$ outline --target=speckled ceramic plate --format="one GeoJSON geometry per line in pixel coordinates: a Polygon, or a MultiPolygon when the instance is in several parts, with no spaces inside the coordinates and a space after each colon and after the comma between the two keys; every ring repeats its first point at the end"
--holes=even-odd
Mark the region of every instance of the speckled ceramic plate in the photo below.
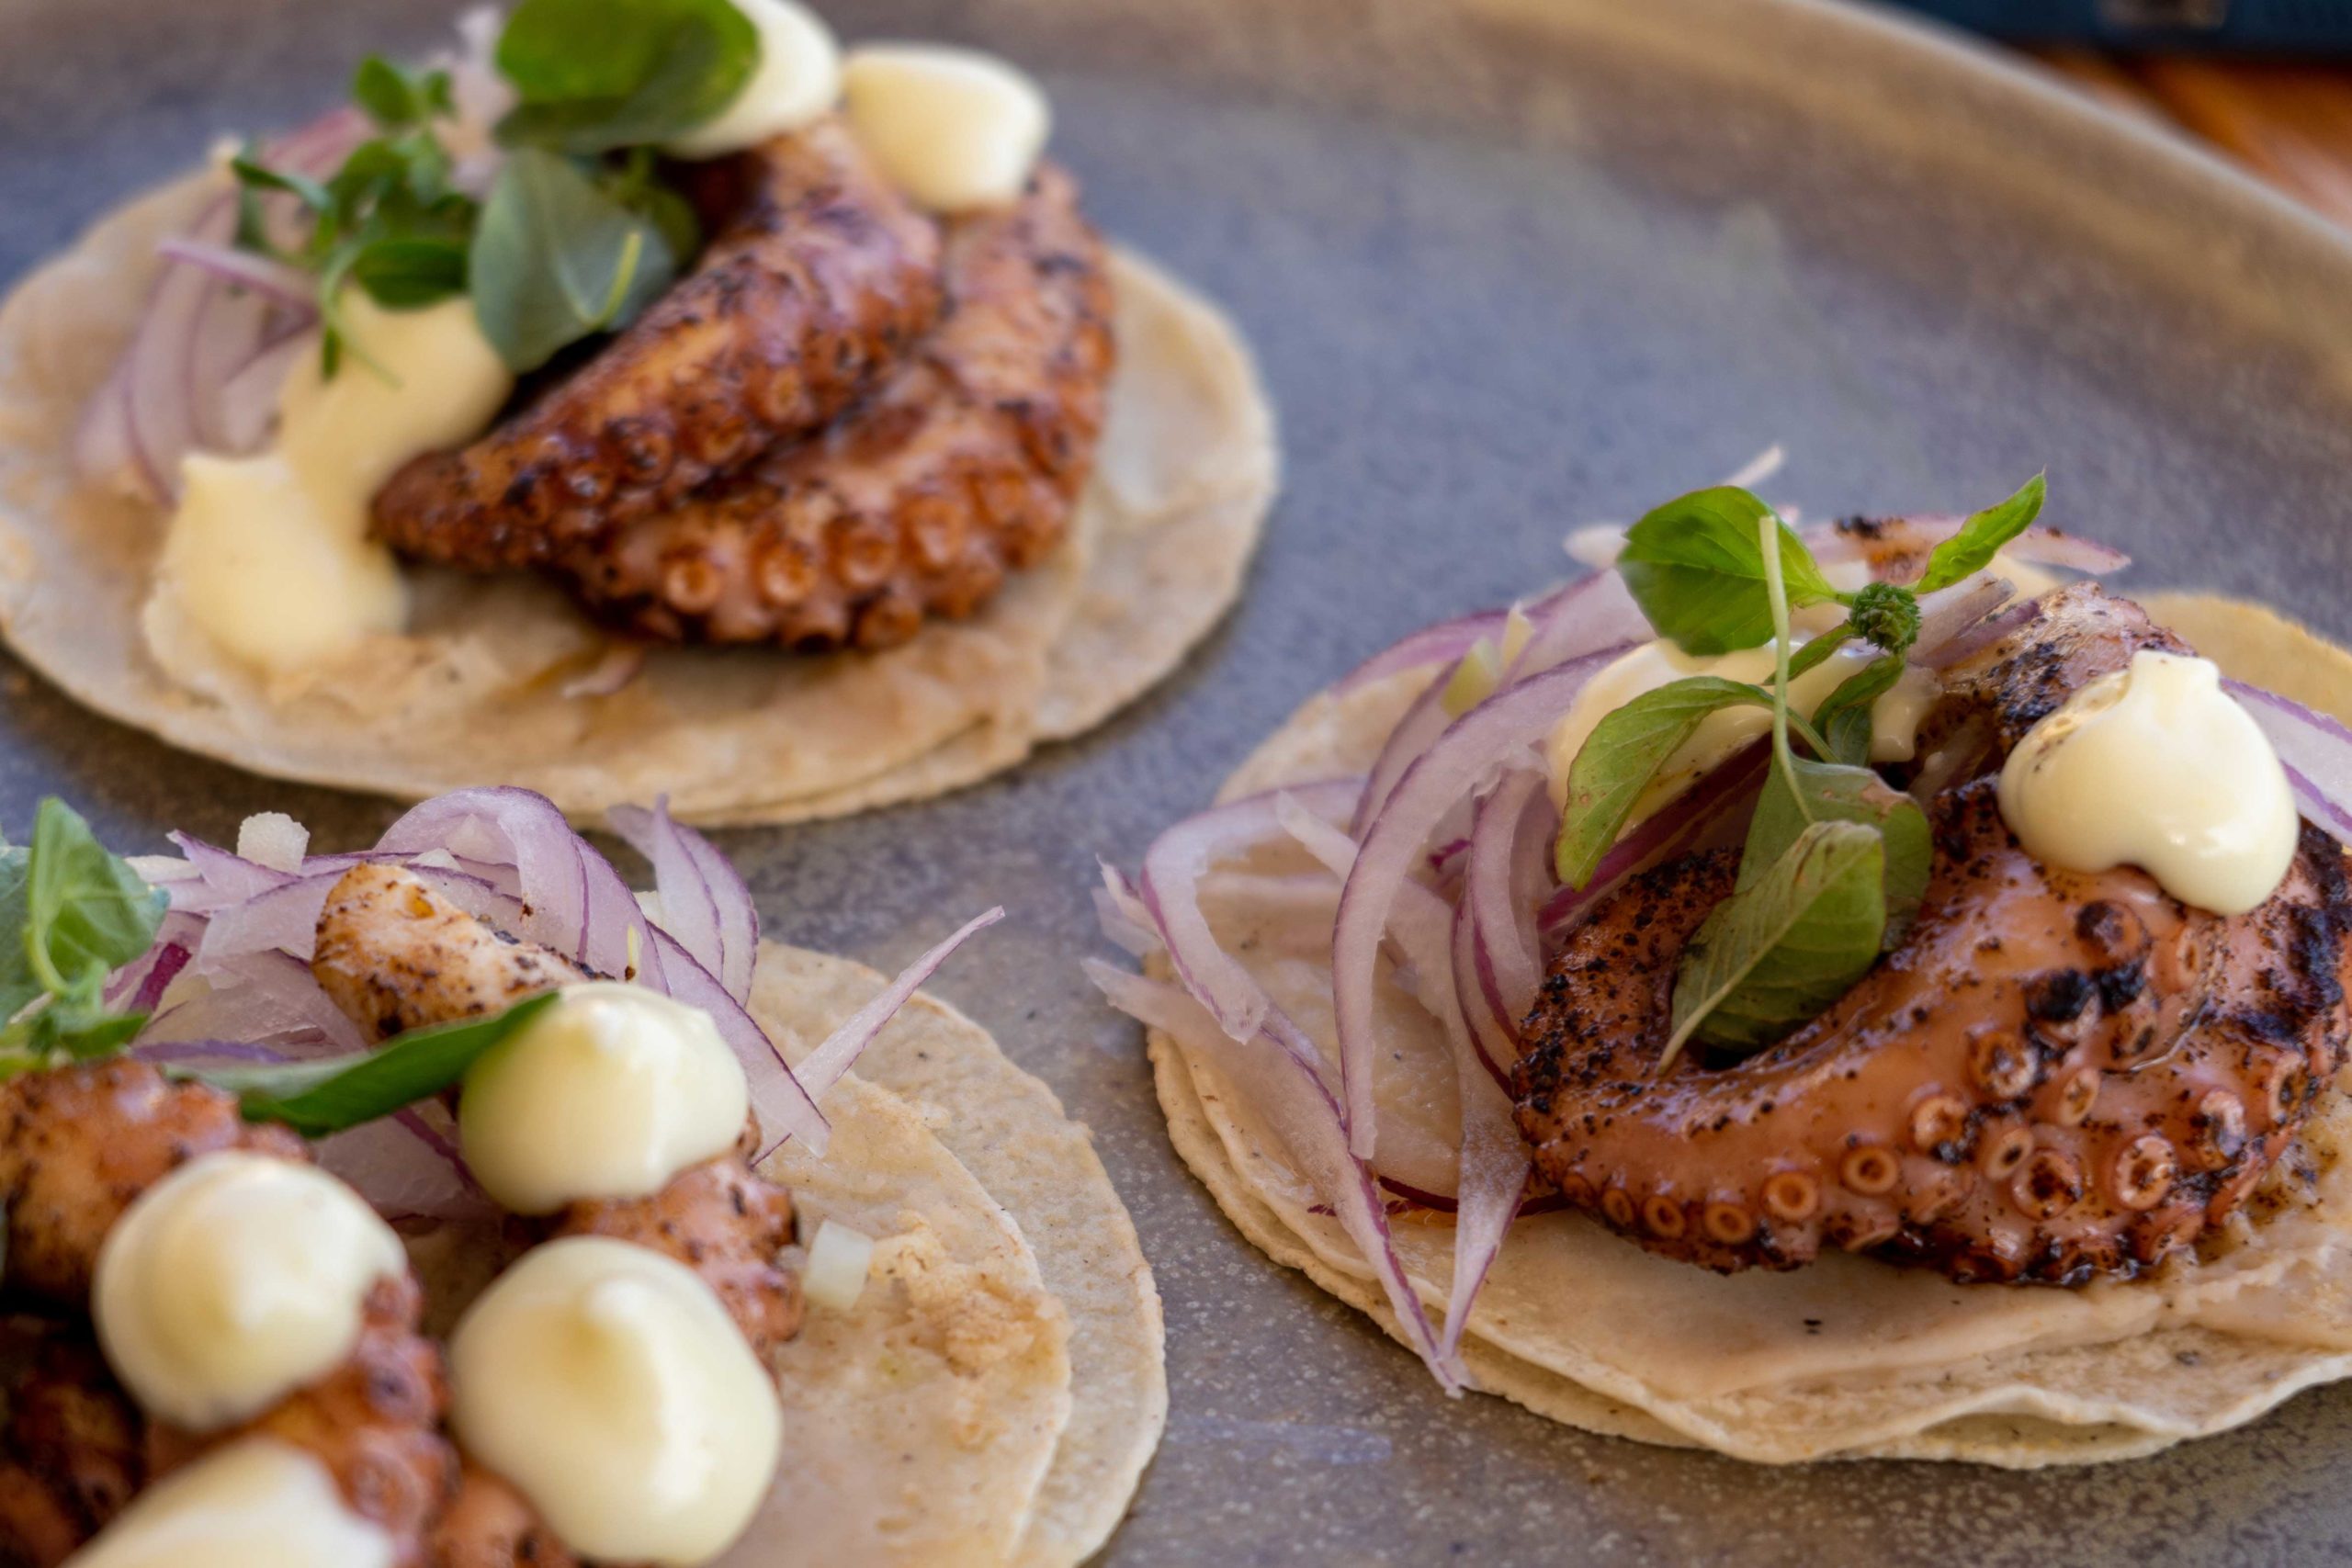
{"type": "MultiPolygon", "coordinates": [[[[1978,504],[2046,464],[2055,518],[2135,547],[2146,564],[2126,581],[2210,585],[2266,597],[2339,637],[2352,633],[2345,475],[2352,469],[2352,252],[2326,230],[2163,136],[2092,109],[1969,47],[1860,11],[1774,0],[839,0],[844,31],[983,40],[1039,68],[1059,105],[1059,141],[1106,225],[1212,289],[1254,334],[1284,417],[1291,486],[1243,606],[1182,676],[1105,730],[948,801],[839,824],[729,836],[777,935],[889,964],[989,901],[1015,914],[942,985],[1095,1126],[1167,1292],[1174,1407],[1166,1444],[1111,1555],[1119,1563],[2321,1562],[2352,1553],[2352,1388],[2305,1395],[2250,1429],[2135,1464],[2039,1476],[1892,1463],[1775,1471],[1577,1436],[1492,1400],[1443,1401],[1408,1355],[1236,1235],[1169,1151],[1134,1028],[1097,1004],[1073,963],[1094,945],[1086,888],[1096,852],[1133,860],[1159,825],[1189,809],[1306,694],[1404,629],[1555,574],[1562,530],[1719,476],[1772,440],[1792,454],[1777,491],[1819,511],[1978,504]]],[[[13,276],[118,197],[188,163],[216,132],[292,120],[326,104],[364,49],[423,49],[444,36],[449,0],[0,0],[0,276],[13,276]]],[[[175,824],[219,836],[264,806],[302,813],[335,845],[370,837],[391,809],[381,802],[268,784],[103,724],[0,662],[0,822],[21,828],[40,791],[65,791],[138,848],[175,824]]]]}

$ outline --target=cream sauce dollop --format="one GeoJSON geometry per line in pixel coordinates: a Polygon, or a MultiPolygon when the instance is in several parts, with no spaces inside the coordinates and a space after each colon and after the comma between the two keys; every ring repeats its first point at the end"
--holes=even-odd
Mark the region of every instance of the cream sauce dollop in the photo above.
{"type": "Polygon", "coordinates": [[[511,1213],[539,1215],[581,1200],[650,1197],[681,1171],[725,1152],[741,1134],[750,1110],[744,1069],[707,1013],[642,987],[596,980],[564,988],[557,1001],[483,1054],[464,1077],[458,1114],[466,1164],[487,1194],[511,1213]]]}
{"type": "Polygon", "coordinates": [[[514,378],[480,330],[469,297],[413,310],[390,310],[351,288],[341,300],[351,346],[330,378],[316,354],[301,355],[279,389],[277,437],[272,448],[245,458],[191,452],[183,461],[181,495],[162,550],[158,591],[224,649],[250,664],[278,672],[302,671],[347,651],[369,634],[398,632],[405,623],[408,594],[390,550],[368,537],[368,502],[391,473],[415,457],[478,435],[510,393],[514,378]]]}
{"type": "Polygon", "coordinates": [[[317,1168],[236,1150],[202,1155],[167,1176],[130,1204],[105,1241],[95,1271],[92,1315],[107,1362],[146,1412],[195,1432],[214,1430],[251,1416],[342,1364],[360,1337],[367,1294],[380,1279],[403,1273],[408,1264],[400,1238],[355,1190],[317,1168]]]}
{"type": "Polygon", "coordinates": [[[588,1558],[686,1568],[716,1559],[742,1532],[771,1485],[780,1453],[782,1414],[772,1382],[714,1292],[691,1269],[660,1254],[610,1238],[580,1235],[541,1245],[500,1277],[461,1319],[449,1343],[453,1426],[469,1453],[517,1486],[570,1549],[588,1558]]]}
{"type": "Polygon", "coordinates": [[[274,1438],[251,1436],[221,1448],[158,1481],[141,1494],[93,1540],[67,1560],[65,1568],[391,1568],[396,1557],[394,1541],[382,1528],[349,1511],[326,1467],[314,1456],[274,1438]]]}
{"type": "Polygon", "coordinates": [[[1998,787],[2002,815],[2028,852],[2051,864],[2087,872],[2136,864],[2181,902],[2229,915],[2251,910],[2276,891],[2290,866],[2299,837],[2299,813],[2282,765],[2253,716],[2221,688],[2219,668],[2208,660],[2143,649],[2127,668],[2087,683],[2027,733],[2005,762],[1998,787]]]}
{"type": "Polygon", "coordinates": [[[748,149],[777,136],[804,129],[829,113],[842,94],[842,67],[839,48],[831,30],[813,11],[793,0],[732,0],[736,7],[759,34],[760,60],[750,78],[720,115],[669,142],[665,150],[683,160],[709,159],[748,149]]]}
{"type": "Polygon", "coordinates": [[[882,43],[852,51],[842,73],[846,112],[853,133],[895,185],[923,208],[947,214],[1010,205],[1023,190],[1048,138],[1052,116],[1046,96],[1031,77],[1008,62],[980,51],[942,45],[882,43]]]}

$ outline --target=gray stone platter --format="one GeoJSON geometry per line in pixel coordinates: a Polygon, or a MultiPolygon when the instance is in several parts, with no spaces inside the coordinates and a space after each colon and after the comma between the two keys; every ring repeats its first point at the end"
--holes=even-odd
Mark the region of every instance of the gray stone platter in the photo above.
{"type": "MultiPolygon", "coordinates": [[[[1056,94],[1060,141],[1105,225],[1209,288],[1250,331],[1283,414],[1291,481],[1246,601],[1176,679],[1104,730],[980,790],[851,822],[727,836],[780,935],[888,965],[989,901],[1015,915],[941,982],[1091,1123],[1143,1232],[1167,1298],[1173,1412],[1166,1443],[1110,1556],[1119,1563],[2324,1562],[2352,1554],[2352,1389],[2309,1393],[2251,1429],[2138,1464],[2036,1475],[1885,1463],[1774,1471],[1581,1437],[1486,1398],[1449,1404],[1385,1338],[1241,1243],[1169,1151],[1134,1029],[1096,1003],[1074,965],[1095,943],[1086,890],[1097,852],[1132,861],[1159,825],[1192,807],[1299,698],[1401,632],[1555,576],[1563,531],[1717,478],[1773,440],[1792,455],[1777,491],[1815,513],[1980,505],[2047,465],[2055,518],[2139,549],[2137,581],[2210,585],[2266,597],[2338,636],[2352,634],[2344,476],[2352,458],[2352,250],[2317,224],[2165,135],[2087,107],[1971,46],[1861,10],[1757,0],[841,0],[843,31],[980,40],[1034,64],[1056,94]]],[[[119,197],[190,163],[217,132],[290,122],[326,105],[364,50],[422,51],[446,37],[450,0],[8,0],[0,6],[0,281],[14,277],[119,197]]],[[[124,845],[152,849],[173,825],[218,838],[254,808],[298,812],[334,847],[366,840],[393,812],[387,802],[258,781],[93,718],[0,659],[0,822],[21,830],[42,792],[71,795],[124,845]]]]}

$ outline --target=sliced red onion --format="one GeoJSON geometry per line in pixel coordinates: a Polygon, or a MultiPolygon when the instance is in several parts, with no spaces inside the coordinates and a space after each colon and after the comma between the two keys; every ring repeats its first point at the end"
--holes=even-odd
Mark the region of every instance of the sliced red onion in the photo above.
{"type": "Polygon", "coordinates": [[[2341,841],[2352,846],[2352,728],[2277,694],[2239,682],[2224,680],[2223,688],[2245,707],[2273,745],[2305,816],[2341,841]]]}
{"type": "Polygon", "coordinates": [[[2003,552],[2017,561],[2073,570],[2094,576],[2120,571],[2132,563],[2130,555],[2109,545],[2039,525],[2030,528],[2003,547],[2003,552]]]}
{"type": "Polygon", "coordinates": [[[1909,662],[1932,667],[1930,660],[1935,652],[2008,604],[2016,592],[2010,581],[1982,571],[1919,599],[1920,624],[1909,656],[1909,662]]]}
{"type": "Polygon", "coordinates": [[[1605,855],[1584,888],[1559,888],[1541,909],[1538,925],[1546,942],[1555,942],[1578,924],[1625,879],[1675,853],[1683,852],[1731,812],[1747,804],[1751,792],[1761,784],[1770,744],[1758,740],[1726,761],[1623,835],[1605,855]]]}
{"type": "Polygon", "coordinates": [[[232,455],[256,451],[267,440],[277,416],[281,390],[293,366],[306,355],[319,352],[317,334],[306,325],[279,333],[250,352],[244,361],[220,381],[211,413],[219,430],[220,449],[232,455]]]}
{"type": "Polygon", "coordinates": [[[668,812],[667,795],[661,795],[650,811],[633,806],[616,807],[606,814],[616,832],[650,863],[661,904],[662,924],[704,967],[715,973],[737,1002],[748,1001],[760,936],[759,917],[749,889],[731,863],[701,834],[677,824],[668,812]]]}
{"type": "Polygon", "coordinates": [[[971,936],[1003,919],[1005,910],[999,907],[987,910],[917,959],[874,998],[849,1017],[801,1063],[799,1072],[811,1096],[821,1096],[847,1071],[888,1021],[922,984],[971,936]]]}
{"type": "Polygon", "coordinates": [[[1770,479],[1779,473],[1785,464],[1785,450],[1780,443],[1774,443],[1759,452],[1721,482],[1723,486],[1749,489],[1770,479]]]}
{"type": "Polygon", "coordinates": [[[1442,1349],[1393,1245],[1385,1201],[1368,1168],[1351,1155],[1341,1107],[1318,1076],[1281,1043],[1262,1034],[1240,1042],[1228,1037],[1211,1012],[1184,992],[1088,958],[1082,967],[1114,1006],[1149,1026],[1160,1029],[1208,1061],[1270,1125],[1292,1160],[1324,1201],[1369,1264],[1408,1342],[1449,1393],[1461,1392],[1469,1381],[1458,1356],[1442,1349]]]}
{"type": "Polygon", "coordinates": [[[166,261],[180,264],[241,288],[247,289],[298,311],[311,309],[315,299],[315,283],[310,275],[298,268],[256,253],[195,238],[173,237],[161,242],[156,250],[166,261]]]}
{"type": "MultiPolygon", "coordinates": [[[[1199,903],[1199,884],[1213,863],[1283,837],[1273,793],[1249,797],[1183,820],[1161,834],[1146,853],[1138,892],[1152,926],[1160,932],[1177,974],[1233,1038],[1246,1041],[1266,1027],[1277,1010],[1249,972],[1219,946],[1199,903]]],[[[1341,815],[1352,805],[1361,782],[1351,779],[1290,786],[1280,793],[1329,818],[1341,815]]],[[[1271,1026],[1277,1038],[1315,1062],[1320,1058],[1284,1019],[1271,1026]]]]}
{"type": "Polygon", "coordinates": [[[1915,649],[1913,661],[1932,670],[1947,670],[1973,657],[2038,620],[2044,611],[2040,599],[2027,599],[2014,604],[1920,652],[1915,649]]]}
{"type": "Polygon", "coordinates": [[[1535,917],[1554,884],[1550,846],[1559,818],[1549,798],[1546,773],[1532,766],[1510,771],[1477,810],[1464,876],[1463,900],[1476,941],[1479,987],[1514,1043],[1518,1037],[1517,1022],[1532,1007],[1542,976],[1543,961],[1535,917]]]}
{"type": "Polygon", "coordinates": [[[643,644],[614,642],[607,644],[594,664],[560,685],[558,694],[567,701],[610,696],[625,689],[641,675],[647,664],[648,651],[643,644]]]}
{"type": "Polygon", "coordinates": [[[1522,682],[1565,663],[1607,649],[1613,655],[1652,639],[1655,634],[1617,572],[1611,570],[1583,578],[1527,608],[1533,629],[1527,645],[1504,676],[1505,685],[1522,682]]]}
{"type": "Polygon", "coordinates": [[[1458,720],[1408,768],[1367,829],[1342,894],[1333,940],[1334,999],[1340,1067],[1351,1145],[1361,1156],[1369,1157],[1376,1136],[1376,1110],[1372,1092],[1374,964],[1404,886],[1436,826],[1486,785],[1494,773],[1539,744],[1566,712],[1589,678],[1620,651],[1613,647],[1576,659],[1505,688],[1458,720]]]}
{"type": "Polygon", "coordinates": [[[1107,861],[1099,861],[1103,886],[1093,892],[1098,919],[1106,936],[1136,959],[1162,949],[1148,910],[1143,905],[1140,897],[1123,873],[1107,861]]]}
{"type": "Polygon", "coordinates": [[[1509,611],[1492,610],[1466,615],[1419,630],[1363,662],[1330,688],[1335,694],[1342,694],[1404,671],[1459,661],[1481,638],[1493,641],[1503,636],[1509,611]]]}

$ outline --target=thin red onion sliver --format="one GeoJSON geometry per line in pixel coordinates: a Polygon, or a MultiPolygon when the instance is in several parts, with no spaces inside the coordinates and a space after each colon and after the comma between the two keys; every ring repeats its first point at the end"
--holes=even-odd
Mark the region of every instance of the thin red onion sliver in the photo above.
{"type": "Polygon", "coordinates": [[[673,821],[662,795],[651,809],[631,806],[616,807],[606,813],[615,831],[651,863],[662,913],[662,923],[699,963],[716,975],[738,1003],[748,1000],[759,940],[759,916],[748,888],[730,862],[700,834],[673,821]]]}
{"type": "Polygon", "coordinates": [[[1670,852],[1687,848],[1708,827],[1742,803],[1762,779],[1770,748],[1768,742],[1758,741],[1724,761],[1653,814],[1626,831],[1606,854],[1584,888],[1559,888],[1539,912],[1539,927],[1546,942],[1555,942],[1582,920],[1598,903],[1631,875],[1670,852]]]}
{"type": "MultiPolygon", "coordinates": [[[[917,959],[875,997],[848,1018],[799,1064],[800,1077],[811,1096],[821,1096],[848,1070],[887,1023],[931,975],[971,936],[1003,919],[1005,910],[1001,906],[987,910],[917,959]]],[[[816,1152],[822,1153],[821,1145],[811,1145],[816,1152]]]]}
{"type": "MultiPolygon", "coordinates": [[[[1204,1003],[1231,1037],[1245,1041],[1267,1028],[1290,1050],[1319,1066],[1319,1057],[1247,972],[1218,945],[1198,902],[1199,882],[1214,863],[1283,836],[1272,793],[1236,801],[1182,821],[1162,833],[1147,852],[1137,892],[1188,990],[1204,1003]]],[[[1283,792],[1312,810],[1335,818],[1351,807],[1362,782],[1349,779],[1291,786],[1283,792]]]]}
{"type": "Polygon", "coordinates": [[[2226,679],[2222,687],[2245,706],[2271,742],[2305,815],[2340,841],[2352,846],[2352,730],[2337,721],[2271,691],[2226,679]]]}
{"type": "Polygon", "coordinates": [[[1407,1341],[1450,1393],[1462,1391],[1469,1380],[1457,1357],[1442,1350],[1393,1245],[1385,1201],[1367,1168],[1351,1154],[1340,1107],[1321,1078],[1279,1042],[1261,1036],[1247,1042],[1230,1039],[1205,1008],[1183,991],[1088,958],[1082,967],[1115,1007],[1203,1055],[1266,1122],[1373,1269],[1407,1341]]]}
{"type": "Polygon", "coordinates": [[[2008,604],[2016,592],[2012,584],[1987,572],[1980,572],[1919,599],[1920,622],[1908,661],[1926,666],[1934,652],[2008,604]]]}
{"type": "Polygon", "coordinates": [[[2040,599],[2027,599],[2013,604],[1923,652],[1914,654],[1914,661],[1933,670],[1946,670],[1973,657],[2038,620],[2044,611],[2040,599]]]}
{"type": "Polygon", "coordinates": [[[299,311],[312,308],[317,287],[310,275],[296,267],[253,252],[193,238],[173,237],[160,243],[156,251],[168,261],[186,265],[238,288],[248,289],[299,311]]]}
{"type": "Polygon", "coordinates": [[[1557,815],[1549,799],[1545,772],[1532,766],[1512,770],[1478,807],[1464,875],[1463,903],[1468,912],[1480,964],[1479,984],[1514,1042],[1518,1034],[1517,1022],[1532,1006],[1542,976],[1542,955],[1535,918],[1552,884],[1550,847],[1557,815]]]}
{"type": "Polygon", "coordinates": [[[1457,721],[1408,768],[1368,829],[1342,895],[1333,938],[1334,999],[1341,1075],[1351,1143],[1359,1156],[1368,1157],[1374,1146],[1377,1113],[1372,1095],[1374,961],[1405,883],[1433,829],[1498,768],[1544,740],[1591,677],[1620,650],[1611,648],[1576,659],[1504,689],[1457,721]]]}
{"type": "Polygon", "coordinates": [[[1495,610],[1476,613],[1419,630],[1365,660],[1329,688],[1334,694],[1343,694],[1405,671],[1457,661],[1482,638],[1492,640],[1502,635],[1508,617],[1508,611],[1495,610]]]}

